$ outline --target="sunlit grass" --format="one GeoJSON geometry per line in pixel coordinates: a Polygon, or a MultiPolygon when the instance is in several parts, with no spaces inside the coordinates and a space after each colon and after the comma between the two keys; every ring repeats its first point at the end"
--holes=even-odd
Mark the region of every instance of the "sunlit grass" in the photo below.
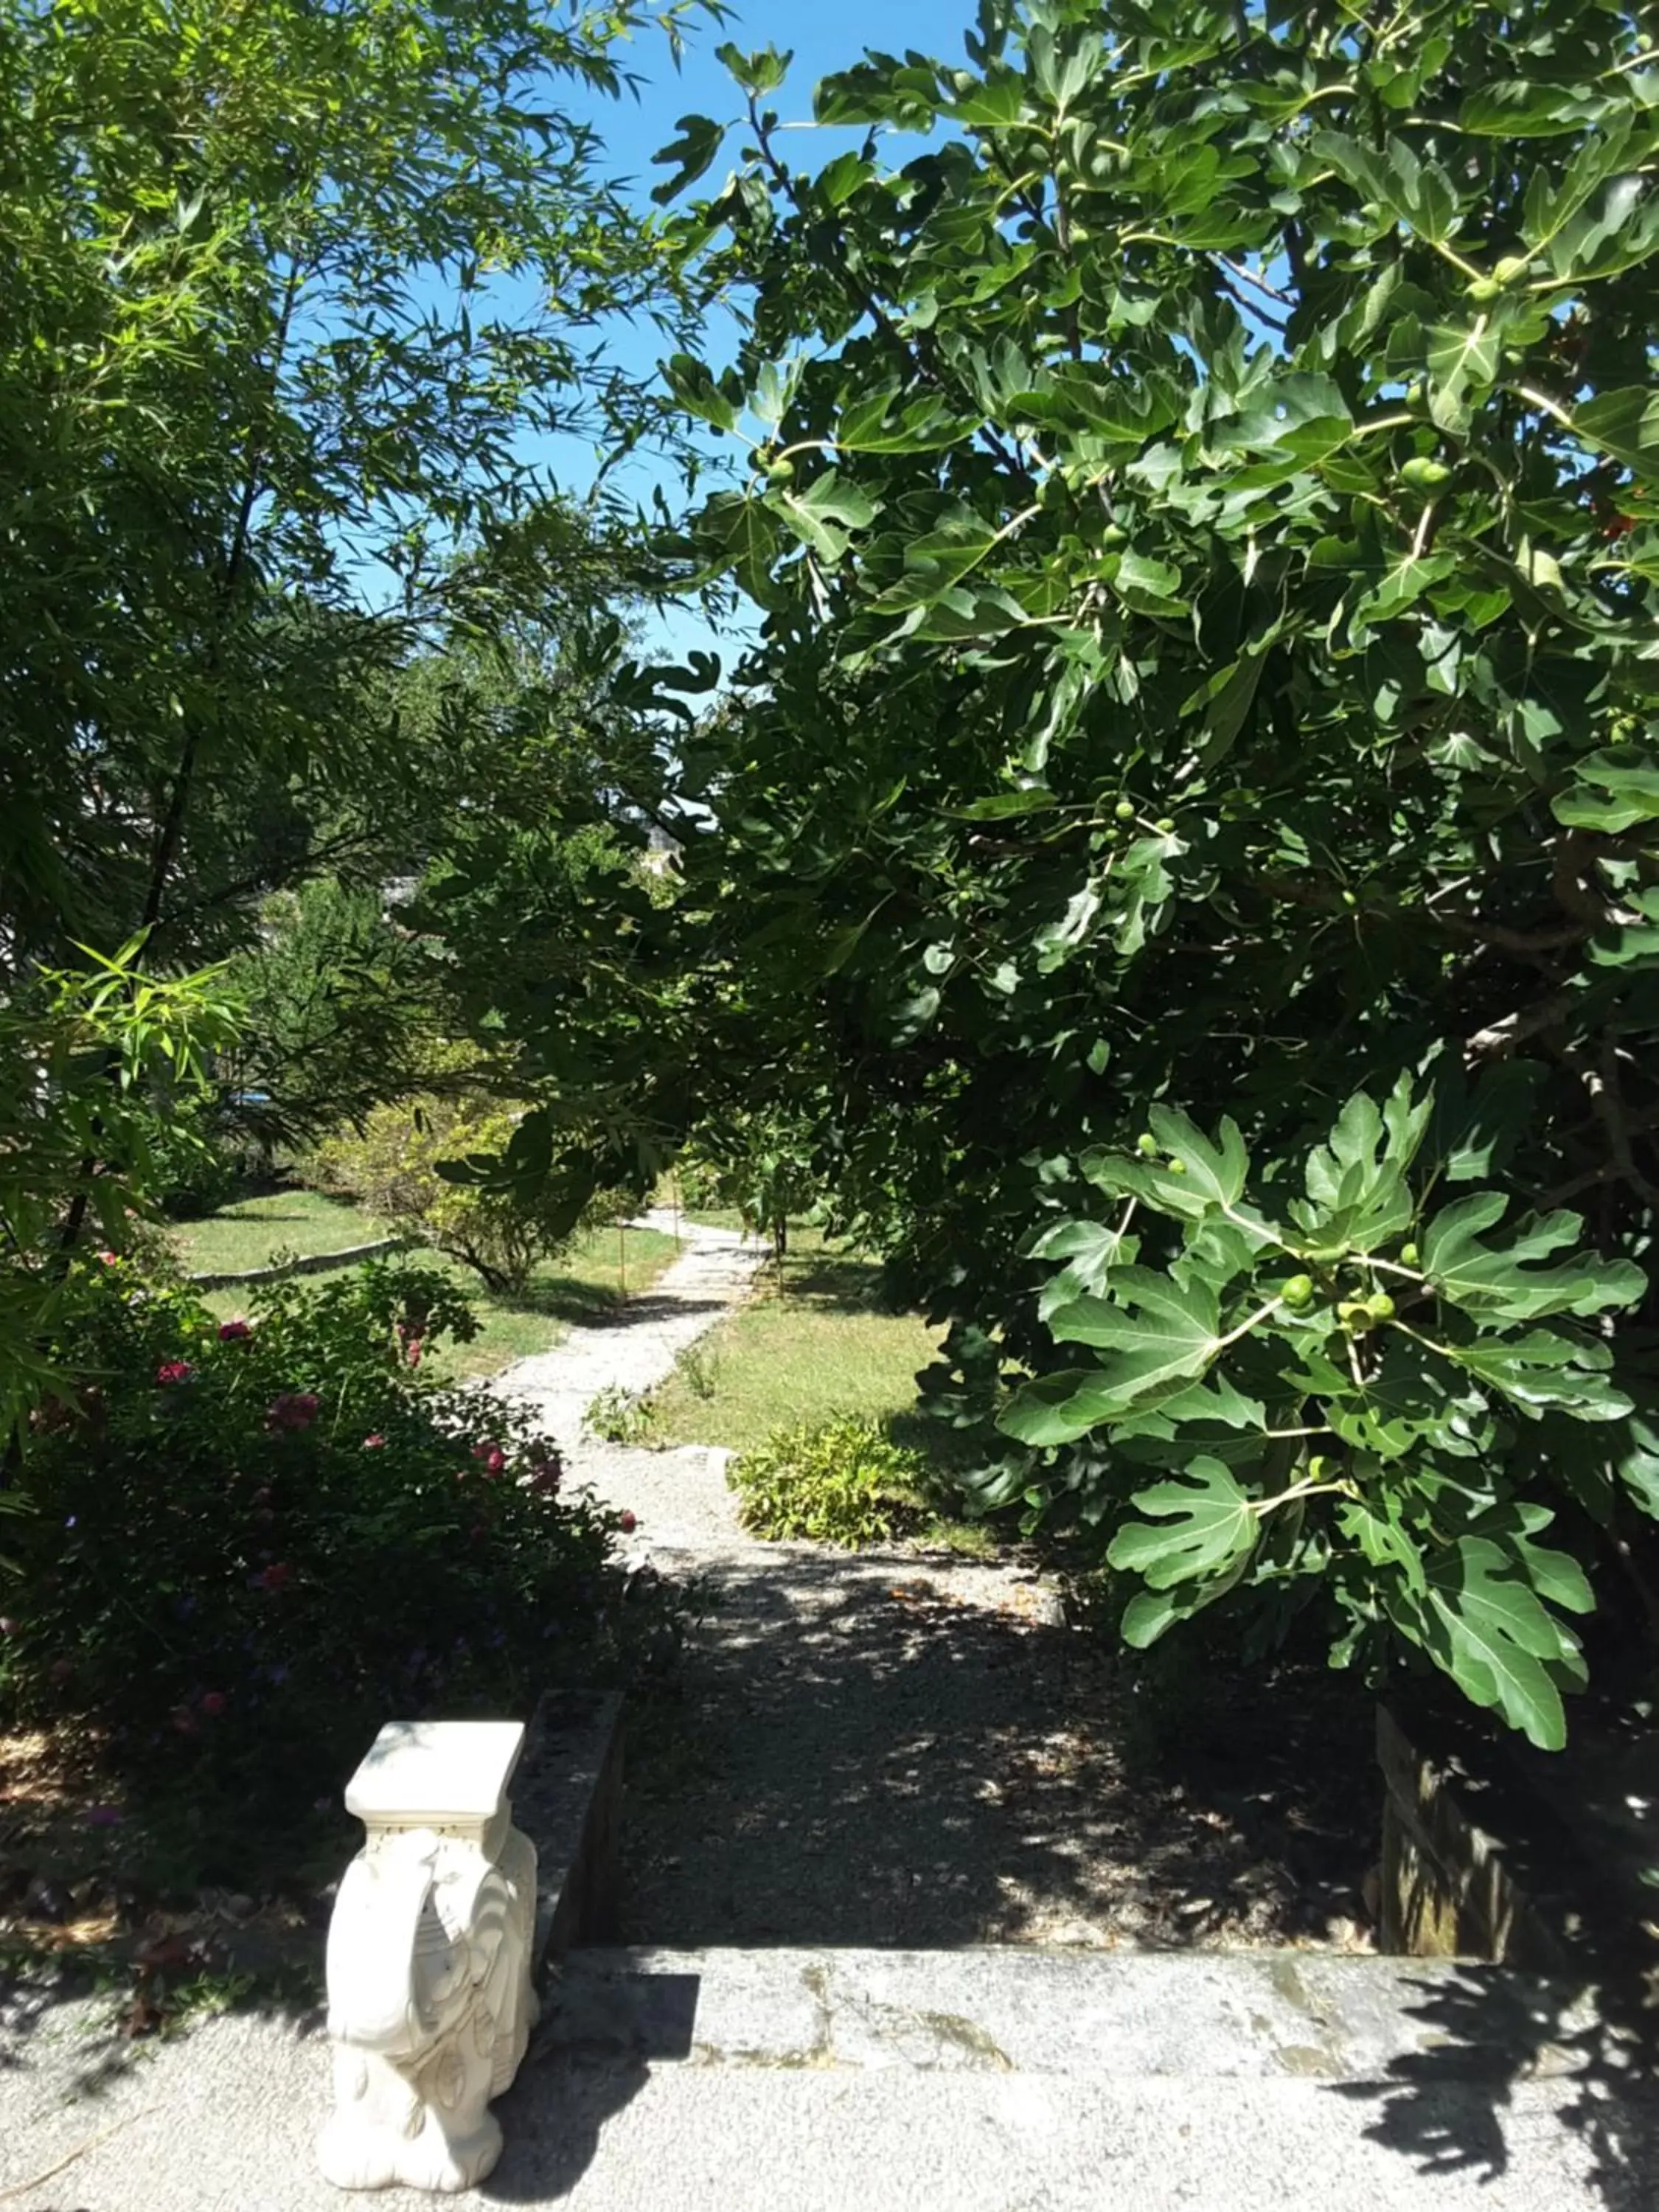
{"type": "Polygon", "coordinates": [[[247,1273],[270,1266],[280,1254],[296,1254],[304,1256],[341,1250],[391,1234],[387,1227],[348,1200],[308,1190],[285,1189],[235,1203],[212,1215],[173,1226],[168,1238],[184,1268],[192,1273],[247,1273]]]}
{"type": "MultiPolygon", "coordinates": [[[[512,1298],[493,1292],[464,1263],[422,1250],[413,1255],[446,1274],[471,1297],[483,1329],[471,1345],[440,1345],[432,1355],[429,1371],[445,1380],[475,1379],[554,1347],[570,1329],[613,1314],[625,1296],[649,1288],[677,1255],[674,1238],[655,1231],[606,1225],[587,1231],[538,1267],[523,1295],[512,1298]]],[[[346,1200],[295,1189],[241,1202],[212,1216],[174,1228],[170,1237],[181,1265],[191,1273],[246,1273],[268,1266],[281,1255],[334,1253],[388,1234],[384,1225],[346,1200]]],[[[204,1303],[222,1320],[246,1312],[248,1293],[235,1288],[207,1293],[204,1303]]]]}
{"type": "Polygon", "coordinates": [[[934,1338],[915,1315],[883,1311],[876,1298],[879,1269],[868,1259],[829,1251],[817,1231],[794,1231],[781,1285],[769,1261],[754,1297],[684,1356],[674,1376],[654,1393],[653,1439],[717,1445],[740,1451],[757,1447],[775,1427],[815,1423],[848,1413],[881,1421],[904,1415],[915,1404],[915,1376],[934,1355],[934,1338]]]}

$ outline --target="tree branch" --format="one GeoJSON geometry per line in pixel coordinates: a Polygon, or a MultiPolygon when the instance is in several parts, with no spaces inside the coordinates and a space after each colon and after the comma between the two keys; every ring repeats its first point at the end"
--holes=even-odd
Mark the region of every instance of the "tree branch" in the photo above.
{"type": "MultiPolygon", "coordinates": [[[[182,750],[155,851],[142,919],[146,930],[157,921],[182,835],[201,746],[200,722],[192,728],[182,750]]],[[[259,494],[264,457],[255,430],[249,431],[243,483],[217,597],[220,622],[232,600],[246,560],[253,511],[259,494]]],[[[297,258],[291,259],[276,334],[271,374],[279,374],[298,294],[301,268],[297,258]]],[[[216,639],[210,658],[216,668],[222,639],[216,639]]]]}
{"type": "MultiPolygon", "coordinates": [[[[936,349],[924,336],[919,336],[915,346],[908,343],[872,289],[854,274],[844,234],[834,226],[838,251],[830,264],[846,294],[870,320],[884,342],[917,376],[949,395],[955,388],[939,362],[936,349]]],[[[803,204],[794,180],[778,156],[761,118],[757,98],[751,94],[748,106],[762,160],[776,188],[783,194],[804,223],[815,218],[803,204]]],[[[1036,489],[1031,471],[992,424],[982,421],[978,429],[996,458],[1030,492],[1036,489]]]]}
{"type": "Polygon", "coordinates": [[[1618,1072],[1616,1043],[1610,1035],[1603,1038],[1599,1064],[1592,1064],[1580,1050],[1568,1047],[1559,1048],[1558,1056],[1583,1082],[1593,1109],[1605,1132],[1612,1158],[1612,1175],[1601,1180],[1622,1180],[1651,1207],[1659,1208],[1659,1190],[1635,1163],[1632,1144],[1632,1127],[1626,1115],[1618,1072]]]}
{"type": "Polygon", "coordinates": [[[1471,1061],[1506,1055],[1519,1044],[1556,1026],[1580,1006],[1583,994],[1575,989],[1563,989],[1528,1008],[1520,1009],[1471,1036],[1465,1042],[1465,1056],[1471,1061]]]}

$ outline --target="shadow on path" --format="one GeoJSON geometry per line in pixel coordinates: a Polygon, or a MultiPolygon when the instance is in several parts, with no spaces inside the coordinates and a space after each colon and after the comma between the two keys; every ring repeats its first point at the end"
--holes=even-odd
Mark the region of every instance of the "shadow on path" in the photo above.
{"type": "Polygon", "coordinates": [[[1378,2108],[1367,2136],[1412,2159],[1426,2177],[1469,2172],[1489,2182],[1509,2172],[1511,2155],[1508,2122],[1520,2085],[1542,2079],[1563,2082],[1557,2123],[1581,2136],[1591,2158],[1590,2185],[1612,2212],[1648,2212],[1659,2169],[1659,2021],[1651,1991],[1638,1977],[1596,1988],[1514,1974],[1500,1968],[1468,1966],[1449,1980],[1424,1981],[1412,2014],[1433,2035],[1433,2046],[1395,2060],[1380,2081],[1340,2086],[1333,2094],[1378,2108]]]}
{"type": "Polygon", "coordinates": [[[1292,1743],[1263,1728],[1260,1684],[1233,1705],[1224,1684],[1206,1685],[1210,1724],[1184,1742],[1143,1724],[1107,1650],[1037,1617],[1032,1589],[1007,1576],[926,1571],[915,1560],[756,1549],[708,1562],[718,1607],[687,1657],[684,1704],[648,1723],[632,1754],[624,1925],[628,1940],[680,1948],[731,1944],[933,1947],[994,1942],[1135,1942],[1175,1946],[1326,1936],[1328,1921],[1352,1914],[1378,1833],[1380,1788],[1369,1759],[1369,1709],[1350,1692],[1305,1706],[1292,1743]]]}

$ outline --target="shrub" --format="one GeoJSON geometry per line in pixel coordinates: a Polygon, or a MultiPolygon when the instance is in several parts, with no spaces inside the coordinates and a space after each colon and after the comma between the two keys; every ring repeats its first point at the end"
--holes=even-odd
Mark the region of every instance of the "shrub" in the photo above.
{"type": "Polygon", "coordinates": [[[730,1480],[740,1497],[740,1516],[745,1528],[771,1540],[799,1538],[830,1542],[850,1549],[885,1543],[914,1531],[927,1518],[924,1491],[928,1479],[927,1462],[918,1454],[896,1444],[873,1422],[845,1416],[823,1425],[775,1430],[759,1451],[744,1454],[731,1468],[730,1480]]]}
{"type": "Polygon", "coordinates": [[[657,1410],[648,1395],[628,1391],[619,1386],[610,1386],[597,1394],[587,1407],[583,1425],[588,1434],[601,1441],[623,1446],[648,1443],[654,1431],[657,1410]]]}
{"type": "Polygon", "coordinates": [[[535,1194],[449,1181],[439,1172],[441,1163],[507,1151],[519,1124],[520,1113],[505,1103],[474,1093],[456,1097],[427,1096],[376,1107],[359,1130],[343,1129],[319,1146],[313,1160],[316,1173],[328,1187],[356,1196],[368,1210],[472,1268],[493,1291],[522,1293],[536,1265],[568,1239],[569,1225],[543,1208],[535,1194]]]}
{"type": "Polygon", "coordinates": [[[388,1717],[527,1711],[551,1680],[599,1678],[619,1660],[618,1581],[611,1556],[617,1519],[584,1495],[562,1495],[559,1454],[519,1415],[476,1395],[431,1386],[419,1370],[424,1348],[441,1334],[472,1334],[471,1310],[441,1275],[404,1261],[376,1264],[316,1289],[283,1282],[258,1291],[252,1319],[217,1323],[184,1288],[149,1285],[125,1261],[111,1261],[87,1291],[56,1364],[76,1382],[36,1416],[21,1480],[25,1515],[5,1524],[19,1571],[0,1636],[0,1692],[15,1720],[89,1726],[110,1761],[144,1794],[236,1808],[227,1818],[283,1819],[337,1789],[375,1728],[388,1717]]]}
{"type": "Polygon", "coordinates": [[[790,1220],[815,1217],[824,1196],[801,1116],[795,1112],[750,1113],[739,1110],[725,1112],[717,1128],[705,1128],[680,1165],[682,1192],[690,1191],[688,1204],[736,1207],[750,1233],[763,1233],[770,1240],[780,1269],[787,1255],[790,1220]]]}
{"type": "Polygon", "coordinates": [[[199,1100],[176,1101],[150,1146],[151,1197],[162,1215],[175,1220],[198,1219],[215,1212],[243,1194],[249,1179],[249,1161],[229,1138],[216,1127],[206,1106],[199,1100]]]}

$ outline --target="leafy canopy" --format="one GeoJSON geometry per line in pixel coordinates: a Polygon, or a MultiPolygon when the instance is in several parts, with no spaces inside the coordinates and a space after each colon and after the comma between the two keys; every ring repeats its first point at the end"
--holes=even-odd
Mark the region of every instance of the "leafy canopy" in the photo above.
{"type": "Polygon", "coordinates": [[[774,106],[786,58],[731,56],[743,117],[716,191],[728,125],[693,117],[663,159],[687,268],[747,315],[732,361],[676,355],[665,374],[682,408],[731,449],[733,478],[695,507],[678,550],[752,602],[760,626],[727,704],[676,741],[686,822],[684,935],[732,959],[763,1089],[815,1098],[819,1151],[845,1200],[953,1335],[928,1390],[964,1426],[1006,1413],[984,1492],[1086,1516],[1146,1587],[1134,1634],[1219,1597],[1272,1630],[1313,1597],[1334,1612],[1339,1656],[1423,1654],[1540,1741],[1558,1741],[1577,1650],[1566,1626],[1620,1547],[1640,1575],[1654,1494],[1626,1409],[1643,1401],[1642,1340],[1613,1328],[1644,1291],[1658,1182],[1655,960],[1659,957],[1659,414],[1652,402],[1659,72],[1632,17],[1575,0],[1378,17],[1320,0],[1295,9],[985,0],[962,64],[875,52],[817,88],[816,118],[866,136],[815,169],[774,106]],[[1322,1328],[1271,1301],[1303,1273],[1322,1328]],[[1363,1327],[1340,1307],[1387,1297],[1399,1310],[1363,1327]]]}

